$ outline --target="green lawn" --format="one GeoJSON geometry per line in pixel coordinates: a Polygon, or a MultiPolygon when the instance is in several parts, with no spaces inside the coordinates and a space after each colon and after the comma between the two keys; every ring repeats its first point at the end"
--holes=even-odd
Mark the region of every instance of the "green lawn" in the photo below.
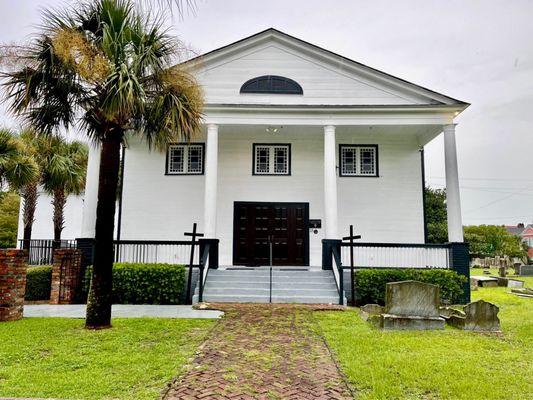
{"type": "Polygon", "coordinates": [[[20,321],[0,324],[0,397],[28,397],[74,399],[153,399],[157,398],[165,384],[180,372],[181,368],[186,365],[214,322],[213,320],[161,319],[114,319],[112,329],[97,331],[88,331],[83,328],[84,321],[77,319],[39,318],[27,318],[20,321]]]}
{"type": "MultiPolygon", "coordinates": [[[[341,367],[358,394],[358,399],[455,399],[481,400],[492,399],[529,399],[533,392],[533,300],[510,295],[507,288],[481,288],[472,295],[473,300],[482,299],[493,302],[500,307],[500,317],[504,334],[500,336],[461,331],[449,328],[443,331],[409,332],[404,331],[384,332],[372,328],[358,316],[358,310],[343,312],[320,312],[315,314],[330,346],[340,362],[341,367]]],[[[526,278],[527,286],[533,287],[533,278],[526,278]]],[[[481,274],[482,270],[477,270],[475,274],[481,274]]]]}

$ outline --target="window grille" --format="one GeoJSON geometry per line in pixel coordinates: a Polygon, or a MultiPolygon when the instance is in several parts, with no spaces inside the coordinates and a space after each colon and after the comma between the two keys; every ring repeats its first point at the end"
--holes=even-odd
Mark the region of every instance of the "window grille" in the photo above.
{"type": "Polygon", "coordinates": [[[377,146],[375,145],[340,145],[340,159],[341,163],[340,170],[340,176],[367,176],[378,177],[377,146]]]}
{"type": "Polygon", "coordinates": [[[167,159],[167,166],[166,173],[170,175],[185,175],[194,174],[199,175],[203,174],[204,162],[204,143],[198,143],[196,144],[177,144],[168,146],[167,159]]]}
{"type": "Polygon", "coordinates": [[[254,144],[253,159],[254,159],[253,166],[254,166],[253,173],[255,175],[290,175],[290,144],[254,144]]]}

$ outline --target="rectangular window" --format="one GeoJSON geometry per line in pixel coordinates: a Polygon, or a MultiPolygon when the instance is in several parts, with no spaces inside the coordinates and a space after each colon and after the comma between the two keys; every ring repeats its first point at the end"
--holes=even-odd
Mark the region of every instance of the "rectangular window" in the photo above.
{"type": "Polygon", "coordinates": [[[253,144],[253,175],[290,175],[290,165],[291,149],[290,144],[253,144]]]}
{"type": "Polygon", "coordinates": [[[192,175],[190,174],[202,175],[204,166],[204,143],[195,143],[193,144],[177,144],[168,146],[167,157],[166,174],[171,175],[192,175]]]}
{"type": "Polygon", "coordinates": [[[377,145],[339,145],[340,165],[340,176],[361,176],[378,177],[378,149],[377,145]]]}

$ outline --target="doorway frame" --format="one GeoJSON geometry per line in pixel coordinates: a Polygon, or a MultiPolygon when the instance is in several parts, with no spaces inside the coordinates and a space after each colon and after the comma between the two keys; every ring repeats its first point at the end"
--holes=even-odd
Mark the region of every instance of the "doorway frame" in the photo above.
{"type": "Polygon", "coordinates": [[[309,243],[310,239],[309,228],[309,202],[272,202],[250,201],[234,201],[233,206],[233,224],[232,265],[241,265],[245,266],[247,265],[236,263],[236,256],[237,248],[238,224],[236,210],[238,206],[243,206],[264,205],[268,206],[285,205],[299,205],[304,207],[304,241],[303,245],[304,249],[304,262],[302,266],[309,266],[310,254],[310,247],[309,243]]]}

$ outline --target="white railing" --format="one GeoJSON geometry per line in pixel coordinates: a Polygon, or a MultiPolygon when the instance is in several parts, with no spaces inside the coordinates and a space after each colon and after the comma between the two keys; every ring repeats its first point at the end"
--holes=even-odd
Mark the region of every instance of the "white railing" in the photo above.
{"type": "MultiPolygon", "coordinates": [[[[114,250],[115,262],[129,262],[152,263],[158,263],[179,264],[188,265],[190,261],[190,255],[191,247],[190,242],[139,241],[115,241],[114,250]]],[[[195,250],[195,254],[193,264],[198,265],[200,256],[198,246],[195,250]]]]}
{"type": "MultiPolygon", "coordinates": [[[[358,243],[354,245],[354,266],[363,268],[437,268],[446,269],[450,267],[449,256],[449,250],[446,245],[400,244],[372,243],[358,243]]],[[[341,255],[342,265],[346,267],[350,266],[350,248],[344,243],[341,249],[341,255]]]]}

